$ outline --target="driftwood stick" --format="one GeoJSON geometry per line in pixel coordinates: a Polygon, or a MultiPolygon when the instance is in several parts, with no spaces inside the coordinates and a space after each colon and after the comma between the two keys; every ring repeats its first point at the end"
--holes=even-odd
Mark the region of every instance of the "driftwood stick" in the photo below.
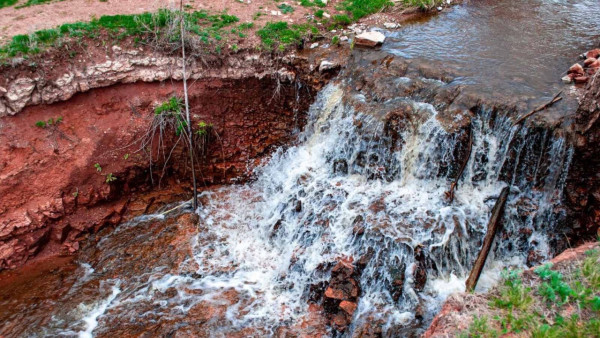
{"type": "Polygon", "coordinates": [[[496,233],[500,227],[502,215],[509,191],[509,187],[504,187],[501,192],[492,210],[492,214],[488,224],[487,232],[480,251],[468,278],[466,282],[466,288],[467,292],[472,292],[475,288],[484,266],[496,233]]]}
{"type": "Polygon", "coordinates": [[[526,114],[517,120],[513,125],[513,126],[519,124],[532,115],[538,112],[546,109],[562,99],[562,97],[558,97],[561,95],[562,91],[561,89],[550,101],[540,106],[539,106],[530,112],[526,114]]]}
{"type": "Polygon", "coordinates": [[[458,184],[458,182],[462,176],[464,171],[471,156],[472,151],[473,137],[473,133],[472,126],[470,126],[469,131],[469,137],[468,150],[466,158],[464,160],[454,181],[450,186],[450,190],[446,192],[446,196],[449,200],[450,203],[452,203],[454,198],[454,191],[456,187],[458,184]]]}
{"type": "Polygon", "coordinates": [[[168,210],[161,213],[159,214],[161,215],[165,215],[183,207],[184,207],[190,203],[191,202],[193,202],[193,199],[186,201],[173,208],[168,210]]]}

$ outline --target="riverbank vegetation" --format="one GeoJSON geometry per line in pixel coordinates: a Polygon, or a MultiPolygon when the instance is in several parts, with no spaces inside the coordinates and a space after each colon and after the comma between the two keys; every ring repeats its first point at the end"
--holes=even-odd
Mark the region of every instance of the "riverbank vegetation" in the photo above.
{"type": "MultiPolygon", "coordinates": [[[[346,0],[335,5],[335,14],[332,6],[318,0],[312,1],[301,1],[300,5],[311,8],[314,18],[306,21],[292,24],[284,20],[266,22],[262,27],[256,27],[250,22],[238,24],[239,18],[226,12],[210,13],[203,11],[185,11],[183,15],[189,38],[196,41],[190,44],[205,50],[203,51],[220,53],[228,45],[236,47],[227,50],[237,51],[243,38],[253,30],[263,42],[258,48],[262,50],[283,49],[294,46],[318,36],[319,31],[339,29],[371,14],[383,11],[395,5],[389,0],[346,0]],[[325,15],[329,11],[333,15],[325,15]]],[[[6,62],[9,58],[18,57],[27,58],[51,48],[68,49],[67,55],[73,58],[76,54],[73,48],[64,47],[72,43],[85,47],[85,40],[89,39],[104,44],[117,44],[128,38],[132,38],[135,44],[144,44],[149,45],[161,40],[163,45],[179,40],[177,22],[181,16],[180,11],[163,9],[157,12],[131,15],[108,15],[85,22],[67,23],[55,28],[36,31],[30,34],[16,35],[7,43],[0,47],[0,61],[6,62]]],[[[403,0],[400,6],[419,7],[423,9],[430,9],[439,4],[442,0],[403,0]]],[[[280,4],[278,8],[285,14],[294,12],[294,6],[289,4],[280,4]]],[[[0,0],[0,8],[15,5],[17,0],[0,0]]],[[[44,3],[44,0],[30,0],[20,6],[26,6],[44,3]]]]}
{"type": "Polygon", "coordinates": [[[600,337],[600,249],[596,248],[585,253],[585,258],[567,266],[548,264],[537,268],[530,274],[521,274],[515,271],[505,273],[503,283],[489,294],[489,313],[476,315],[468,330],[462,333],[461,337],[498,337],[506,335],[512,335],[532,337],[600,337]]]}

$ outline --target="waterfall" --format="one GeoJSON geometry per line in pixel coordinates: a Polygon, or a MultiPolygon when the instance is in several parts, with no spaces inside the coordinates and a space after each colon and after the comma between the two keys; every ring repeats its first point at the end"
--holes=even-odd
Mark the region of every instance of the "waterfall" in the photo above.
{"type": "Polygon", "coordinates": [[[525,128],[514,127],[506,116],[496,116],[493,121],[490,111],[484,109],[472,120],[473,140],[472,155],[452,205],[443,198],[452,178],[442,167],[458,160],[453,155],[459,141],[455,135],[446,132],[436,118],[437,111],[431,104],[408,101],[415,113],[426,117],[424,123],[402,131],[403,147],[398,151],[391,151],[384,136],[382,122],[345,104],[342,88],[330,84],[319,95],[310,112],[310,121],[297,146],[278,151],[269,161],[256,170],[257,180],[247,185],[227,187],[202,194],[203,203],[199,211],[202,228],[195,247],[195,260],[203,277],[192,284],[204,291],[203,301],[218,301],[223,290],[234,289],[242,298],[235,307],[230,308],[230,327],[223,327],[223,332],[250,325],[271,328],[292,323],[306,314],[313,286],[329,282],[331,265],[341,259],[350,257],[356,262],[362,257],[369,257],[360,277],[361,294],[353,320],[354,327],[367,320],[384,321],[386,330],[414,325],[416,307],[423,302],[431,310],[441,303],[440,282],[454,280],[454,285],[462,285],[478,252],[494,202],[502,187],[509,184],[512,188],[504,224],[509,238],[499,241],[487,270],[506,264],[524,265],[526,249],[534,245],[543,256],[549,254],[547,233],[558,219],[552,205],[559,197],[572,152],[564,140],[547,134],[532,134],[525,128]],[[414,270],[419,266],[428,270],[426,288],[414,285],[414,270]],[[417,247],[424,254],[424,263],[415,261],[417,247]],[[403,286],[394,285],[395,280],[404,280],[403,286]],[[509,165],[512,160],[524,162],[509,165]]]}
{"type": "MultiPolygon", "coordinates": [[[[465,155],[465,133],[447,131],[440,120],[435,106],[412,98],[401,98],[396,102],[410,112],[407,121],[392,124],[387,120],[354,108],[341,85],[330,84],[321,91],[309,112],[308,124],[294,146],[277,151],[254,171],[256,179],[250,183],[205,190],[199,197],[199,233],[193,236],[191,253],[179,270],[159,266],[126,282],[111,280],[110,285],[119,285],[119,292],[110,296],[110,317],[134,323],[140,316],[151,322],[163,320],[183,322],[192,308],[226,308],[223,315],[204,324],[213,336],[221,336],[251,328],[265,336],[277,335],[282,328],[294,327],[311,320],[311,304],[327,307],[323,292],[332,279],[332,268],[340,261],[351,262],[359,288],[351,323],[341,335],[354,336],[371,323],[376,323],[385,336],[403,336],[420,332],[450,292],[464,290],[464,282],[478,253],[493,205],[502,188],[509,185],[511,190],[504,217],[504,227],[494,245],[478,287],[484,289],[494,283],[504,266],[524,267],[531,251],[543,258],[552,255],[550,234],[565,212],[558,208],[572,152],[565,139],[546,131],[513,126],[510,118],[494,109],[483,107],[470,118],[471,156],[450,204],[445,196],[465,155]],[[195,273],[189,274],[189,266],[194,266],[195,273]]],[[[114,232],[128,231],[155,217],[149,214],[136,222],[122,225],[114,232]]],[[[108,236],[97,244],[105,252],[110,252],[108,236]]],[[[145,234],[136,240],[149,240],[145,234]]]]}

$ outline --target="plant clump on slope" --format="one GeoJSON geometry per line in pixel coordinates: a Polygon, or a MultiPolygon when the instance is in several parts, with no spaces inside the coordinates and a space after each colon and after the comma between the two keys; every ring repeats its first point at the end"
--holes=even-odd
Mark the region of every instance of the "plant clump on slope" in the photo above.
{"type": "Polygon", "coordinates": [[[575,266],[559,271],[550,264],[545,265],[534,270],[535,275],[527,287],[517,272],[507,272],[504,276],[504,283],[494,292],[489,305],[494,316],[475,316],[468,330],[462,333],[461,337],[499,337],[507,335],[513,335],[533,337],[600,337],[600,248],[586,252],[586,257],[575,266]]]}

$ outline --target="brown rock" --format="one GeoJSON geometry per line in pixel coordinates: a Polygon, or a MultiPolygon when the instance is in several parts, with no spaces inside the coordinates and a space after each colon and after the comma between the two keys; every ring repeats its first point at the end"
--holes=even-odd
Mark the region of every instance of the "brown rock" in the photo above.
{"type": "Polygon", "coordinates": [[[596,58],[596,59],[600,57],[600,48],[597,48],[589,51],[585,54],[586,58],[596,58]]]}
{"type": "Polygon", "coordinates": [[[575,79],[574,79],[576,84],[584,84],[588,82],[589,78],[588,76],[577,76],[579,77],[575,77],[575,79]]]}
{"type": "Polygon", "coordinates": [[[584,74],[584,70],[582,66],[578,63],[576,63],[570,67],[568,71],[569,74],[573,73],[576,74],[584,74]]]}
{"type": "Polygon", "coordinates": [[[587,67],[588,67],[592,64],[598,60],[595,58],[587,58],[584,62],[584,66],[587,67]]]}
{"type": "Polygon", "coordinates": [[[336,330],[341,332],[345,330],[350,323],[352,318],[348,318],[348,316],[342,312],[341,311],[333,316],[330,322],[330,325],[336,330]]]}
{"type": "Polygon", "coordinates": [[[339,300],[348,298],[344,291],[344,290],[334,288],[330,286],[327,289],[325,292],[325,297],[335,299],[339,299],[339,300]]]}
{"type": "Polygon", "coordinates": [[[342,310],[346,312],[349,316],[352,316],[355,311],[357,307],[357,305],[355,302],[347,301],[342,301],[339,306],[342,310]]]}

